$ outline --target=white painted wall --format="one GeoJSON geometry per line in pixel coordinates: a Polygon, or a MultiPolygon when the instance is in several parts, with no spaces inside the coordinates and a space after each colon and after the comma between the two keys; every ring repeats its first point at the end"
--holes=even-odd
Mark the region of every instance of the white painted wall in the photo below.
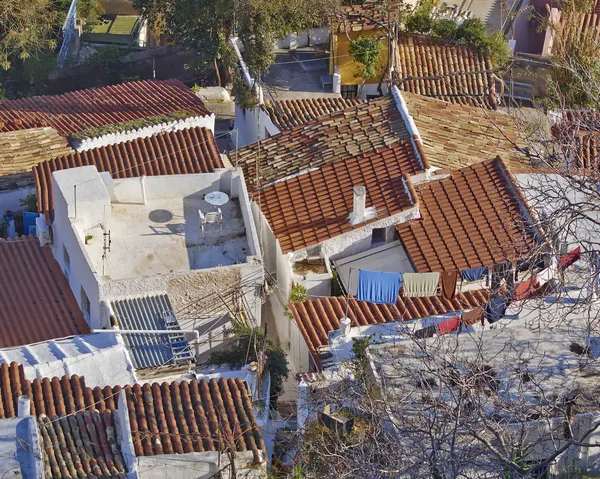
{"type": "Polygon", "coordinates": [[[366,251],[371,248],[372,231],[376,228],[383,228],[405,222],[414,219],[420,219],[419,205],[417,204],[411,208],[400,213],[381,220],[370,223],[361,228],[355,229],[347,233],[329,239],[321,243],[321,253],[324,258],[329,259],[339,259],[366,251]]]}
{"type": "Polygon", "coordinates": [[[254,479],[267,479],[266,462],[260,465],[253,464],[253,456],[252,451],[236,452],[234,461],[236,472],[235,477],[231,472],[230,468],[223,469],[229,462],[228,455],[215,452],[210,452],[162,455],[136,457],[138,479],[208,479],[216,477],[219,470],[223,471],[217,476],[226,479],[235,478],[254,479]]]}
{"type": "MultiPolygon", "coordinates": [[[[68,278],[70,286],[80,307],[82,306],[81,288],[83,288],[90,301],[91,309],[90,317],[86,319],[92,329],[100,329],[108,325],[103,322],[100,306],[99,279],[101,272],[96,271],[91,260],[86,251],[81,231],[71,220],[76,215],[72,196],[67,200],[64,195],[71,194],[73,190],[66,185],[64,191],[57,185],[57,176],[59,181],[67,179],[60,173],[72,172],[72,169],[53,173],[53,181],[55,219],[52,226],[53,236],[52,251],[53,255],[68,278]],[[70,264],[68,273],[64,256],[63,245],[69,254],[70,264]]],[[[96,208],[89,210],[89,217],[86,211],[86,218],[81,218],[82,222],[93,221],[98,213],[96,208]]],[[[80,188],[80,200],[85,201],[84,189],[80,188]]],[[[80,203],[78,215],[81,215],[84,204],[80,203]]]]}
{"type": "Polygon", "coordinates": [[[36,188],[33,186],[29,187],[20,188],[6,191],[0,191],[0,216],[4,215],[4,213],[8,210],[15,212],[24,211],[24,207],[21,207],[20,200],[24,199],[30,194],[36,194],[36,188]]]}
{"type": "Polygon", "coordinates": [[[311,29],[307,31],[303,30],[299,34],[295,32],[289,34],[282,39],[276,41],[276,47],[282,49],[291,49],[307,47],[308,46],[325,45],[329,43],[329,30],[327,26],[324,27],[311,29]]]}
{"type": "MultiPolygon", "coordinates": [[[[234,129],[232,133],[232,140],[235,145],[236,139],[239,148],[274,135],[281,132],[273,123],[271,119],[259,104],[253,109],[242,109],[237,103],[235,109],[234,129]],[[237,132],[237,140],[236,137],[236,130],[237,132]]],[[[233,154],[232,160],[235,166],[235,154],[233,154]]]]}
{"type": "Polygon", "coordinates": [[[77,151],[82,151],[132,140],[152,136],[158,133],[170,131],[176,131],[187,128],[196,127],[205,127],[209,129],[214,133],[215,119],[215,114],[205,116],[198,116],[151,126],[121,133],[113,133],[97,137],[80,140],[71,140],[71,146],[77,151]]]}

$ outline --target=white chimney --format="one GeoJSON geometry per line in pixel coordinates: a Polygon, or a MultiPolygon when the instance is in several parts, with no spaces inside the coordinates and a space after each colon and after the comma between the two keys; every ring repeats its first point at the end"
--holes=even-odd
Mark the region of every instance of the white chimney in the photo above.
{"type": "Polygon", "coordinates": [[[365,216],[366,198],[366,187],[362,186],[357,186],[353,188],[353,211],[351,221],[354,224],[358,223],[364,220],[365,216]]]}
{"type": "Polygon", "coordinates": [[[18,417],[27,417],[31,415],[30,398],[31,397],[23,395],[18,398],[18,417]]]}
{"type": "Polygon", "coordinates": [[[346,337],[350,335],[351,324],[351,320],[350,319],[346,317],[342,317],[340,320],[340,336],[342,336],[346,337]]]}

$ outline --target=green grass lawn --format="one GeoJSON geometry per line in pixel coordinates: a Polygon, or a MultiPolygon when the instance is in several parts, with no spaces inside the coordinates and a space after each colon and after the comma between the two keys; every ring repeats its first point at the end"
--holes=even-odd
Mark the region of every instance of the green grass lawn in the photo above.
{"type": "Polygon", "coordinates": [[[96,34],[127,35],[132,35],[139,17],[137,16],[118,15],[113,18],[108,20],[110,21],[93,26],[91,33],[96,34]]]}
{"type": "Polygon", "coordinates": [[[95,43],[118,44],[129,44],[134,40],[132,35],[138,22],[139,16],[117,15],[116,16],[104,17],[105,22],[92,26],[91,31],[83,34],[83,40],[88,42],[95,43]]]}

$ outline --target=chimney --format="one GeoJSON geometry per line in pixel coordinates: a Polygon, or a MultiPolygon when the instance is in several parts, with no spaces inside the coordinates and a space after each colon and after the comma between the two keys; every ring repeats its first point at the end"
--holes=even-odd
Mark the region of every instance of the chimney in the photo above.
{"type": "Polygon", "coordinates": [[[353,188],[353,206],[352,223],[355,224],[360,222],[364,220],[365,215],[366,199],[366,187],[362,186],[357,186],[353,188]]]}
{"type": "Polygon", "coordinates": [[[31,415],[30,397],[28,396],[23,395],[18,398],[18,417],[27,417],[31,415]]]}
{"type": "Polygon", "coordinates": [[[351,324],[351,320],[350,319],[346,317],[342,317],[340,320],[340,336],[342,336],[346,337],[350,335],[351,324]]]}

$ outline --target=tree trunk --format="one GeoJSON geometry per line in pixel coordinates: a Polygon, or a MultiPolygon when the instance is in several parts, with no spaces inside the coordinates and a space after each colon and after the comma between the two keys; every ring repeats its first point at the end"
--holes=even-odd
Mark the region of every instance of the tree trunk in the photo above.
{"type": "Polygon", "coordinates": [[[219,67],[216,56],[214,58],[213,56],[213,61],[216,75],[219,88],[220,87],[222,87],[221,77],[220,74],[219,67]]]}

